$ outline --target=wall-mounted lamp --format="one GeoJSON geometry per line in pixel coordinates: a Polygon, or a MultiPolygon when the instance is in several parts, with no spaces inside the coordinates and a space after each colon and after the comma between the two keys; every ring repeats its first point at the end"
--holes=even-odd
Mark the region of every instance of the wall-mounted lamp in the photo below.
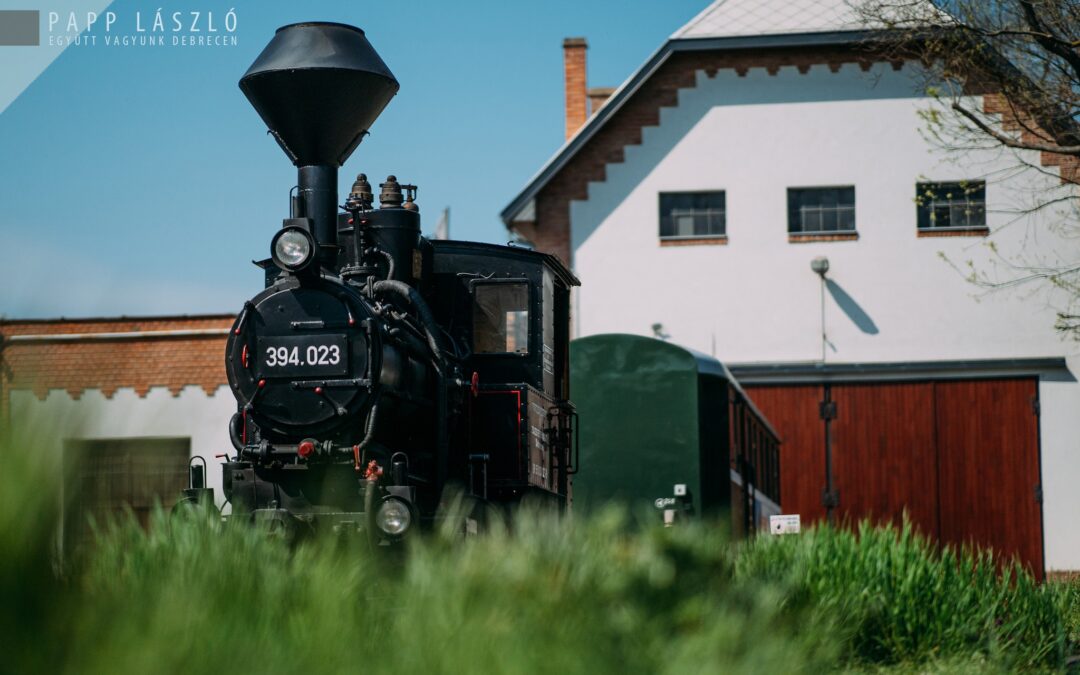
{"type": "Polygon", "coordinates": [[[828,344],[825,323],[825,297],[826,275],[830,267],[828,258],[823,256],[813,258],[810,264],[811,270],[820,277],[820,304],[821,314],[820,318],[821,340],[821,360],[824,364],[826,357],[826,348],[828,344]]]}

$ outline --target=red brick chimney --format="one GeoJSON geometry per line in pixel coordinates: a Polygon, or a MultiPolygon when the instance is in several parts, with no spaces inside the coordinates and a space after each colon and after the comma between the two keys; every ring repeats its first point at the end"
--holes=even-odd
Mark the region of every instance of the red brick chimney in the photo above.
{"type": "Polygon", "coordinates": [[[586,73],[586,57],[587,43],[584,37],[564,38],[563,47],[564,53],[566,138],[568,139],[576,133],[586,121],[588,116],[587,108],[588,104],[586,73]]]}
{"type": "Polygon", "coordinates": [[[600,108],[607,102],[616,89],[612,87],[596,87],[587,89],[587,94],[590,105],[590,116],[595,115],[600,108]]]}

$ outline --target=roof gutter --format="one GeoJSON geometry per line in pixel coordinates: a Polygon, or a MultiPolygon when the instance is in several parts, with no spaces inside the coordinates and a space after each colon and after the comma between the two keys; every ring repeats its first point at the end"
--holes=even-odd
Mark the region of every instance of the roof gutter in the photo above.
{"type": "Polygon", "coordinates": [[[1036,377],[1051,381],[1077,381],[1068,367],[1065,357],[1044,357],[1039,358],[873,363],[827,363],[815,362],[793,363],[761,363],[727,364],[729,369],[741,385],[800,384],[814,384],[828,382],[901,382],[970,379],[1036,377]]]}

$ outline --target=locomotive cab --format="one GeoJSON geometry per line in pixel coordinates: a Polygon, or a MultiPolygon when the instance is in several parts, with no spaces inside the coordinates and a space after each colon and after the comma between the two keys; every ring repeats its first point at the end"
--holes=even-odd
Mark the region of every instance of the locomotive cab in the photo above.
{"type": "Polygon", "coordinates": [[[576,469],[573,453],[576,414],[569,400],[569,317],[570,289],[580,283],[557,257],[527,249],[468,242],[438,241],[434,243],[434,276],[438,290],[436,306],[441,307],[454,339],[470,347],[462,369],[472,380],[467,412],[468,471],[473,491],[495,499],[515,499],[532,494],[561,504],[570,502],[570,477],[576,469]]]}

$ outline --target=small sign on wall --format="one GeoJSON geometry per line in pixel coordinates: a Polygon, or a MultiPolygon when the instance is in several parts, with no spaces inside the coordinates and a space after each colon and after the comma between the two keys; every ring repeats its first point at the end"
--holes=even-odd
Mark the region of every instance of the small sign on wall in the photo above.
{"type": "Polygon", "coordinates": [[[770,531],[773,535],[794,534],[799,533],[801,529],[801,522],[799,513],[789,515],[773,515],[769,517],[770,525],[770,531]]]}

